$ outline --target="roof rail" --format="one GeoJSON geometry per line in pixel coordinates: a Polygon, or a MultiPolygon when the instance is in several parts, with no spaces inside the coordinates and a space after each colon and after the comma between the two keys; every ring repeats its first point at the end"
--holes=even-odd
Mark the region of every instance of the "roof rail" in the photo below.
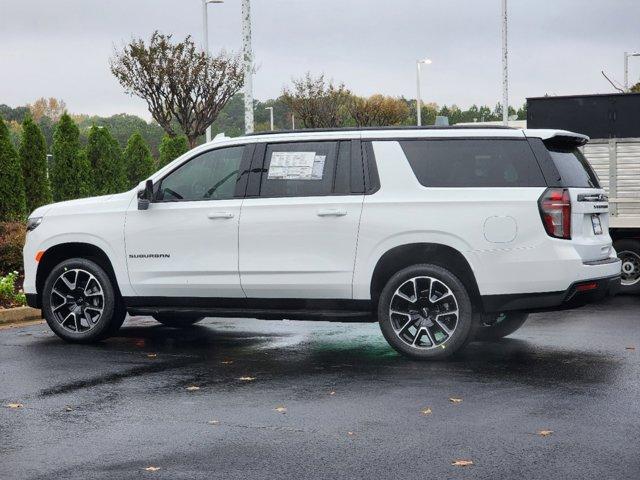
{"type": "Polygon", "coordinates": [[[278,134],[306,133],[327,132],[362,131],[374,131],[397,130],[467,130],[472,129],[493,130],[497,129],[504,130],[512,130],[515,128],[501,125],[480,125],[476,126],[470,125],[455,125],[451,126],[396,126],[374,127],[353,127],[331,128],[298,129],[290,130],[279,130],[248,133],[242,136],[256,136],[278,134]]]}

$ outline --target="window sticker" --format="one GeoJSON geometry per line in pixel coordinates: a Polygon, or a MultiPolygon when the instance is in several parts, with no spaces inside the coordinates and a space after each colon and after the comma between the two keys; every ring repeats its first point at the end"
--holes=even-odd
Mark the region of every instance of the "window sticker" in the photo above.
{"type": "Polygon", "coordinates": [[[314,152],[273,152],[268,172],[268,180],[322,180],[326,156],[324,155],[318,155],[314,152]]]}

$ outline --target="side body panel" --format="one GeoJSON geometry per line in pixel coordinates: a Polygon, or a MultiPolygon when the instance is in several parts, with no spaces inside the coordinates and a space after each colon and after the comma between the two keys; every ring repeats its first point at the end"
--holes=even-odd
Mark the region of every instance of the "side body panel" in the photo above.
{"type": "Polygon", "coordinates": [[[125,212],[128,206],[135,198],[135,191],[129,191],[122,194],[57,203],[48,208],[40,226],[28,234],[24,249],[25,269],[25,278],[24,287],[25,293],[36,293],[36,282],[37,264],[35,260],[36,253],[64,243],[86,243],[97,247],[104,251],[111,261],[120,290],[124,296],[134,295],[129,283],[126,263],[124,234],[125,212]]]}
{"type": "Polygon", "coordinates": [[[365,196],[354,276],[354,299],[370,299],[370,282],[375,266],[384,253],[394,247],[414,243],[436,243],[451,247],[463,254],[474,272],[481,295],[512,294],[563,291],[577,280],[610,276],[612,266],[595,266],[587,268],[571,241],[552,239],[545,233],[536,202],[546,187],[508,188],[426,188],[421,185],[414,174],[399,143],[392,140],[372,142],[380,177],[381,188],[374,195],[365,196]]]}

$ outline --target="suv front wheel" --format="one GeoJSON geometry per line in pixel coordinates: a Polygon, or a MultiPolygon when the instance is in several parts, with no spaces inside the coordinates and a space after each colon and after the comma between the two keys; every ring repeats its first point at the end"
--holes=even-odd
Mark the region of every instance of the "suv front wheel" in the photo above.
{"type": "Polygon", "coordinates": [[[452,355],[461,348],[473,337],[474,329],[472,306],[469,295],[463,283],[451,272],[439,266],[427,264],[420,264],[403,269],[391,277],[382,291],[378,306],[378,318],[383,335],[392,347],[400,353],[414,359],[442,359],[452,355]]]}
{"type": "Polygon", "coordinates": [[[100,340],[114,333],[122,325],[126,312],[109,277],[103,268],[91,260],[80,258],[64,260],[53,268],[45,281],[42,299],[42,309],[43,315],[52,330],[61,338],[69,342],[88,343],[100,340]]]}

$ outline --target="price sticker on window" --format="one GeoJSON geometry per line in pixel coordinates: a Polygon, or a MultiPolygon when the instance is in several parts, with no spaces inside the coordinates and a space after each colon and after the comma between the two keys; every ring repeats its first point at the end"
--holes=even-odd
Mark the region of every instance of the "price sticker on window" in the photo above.
{"type": "Polygon", "coordinates": [[[268,180],[322,180],[323,176],[326,157],[325,155],[318,155],[314,152],[273,152],[269,166],[268,175],[268,180]]]}

